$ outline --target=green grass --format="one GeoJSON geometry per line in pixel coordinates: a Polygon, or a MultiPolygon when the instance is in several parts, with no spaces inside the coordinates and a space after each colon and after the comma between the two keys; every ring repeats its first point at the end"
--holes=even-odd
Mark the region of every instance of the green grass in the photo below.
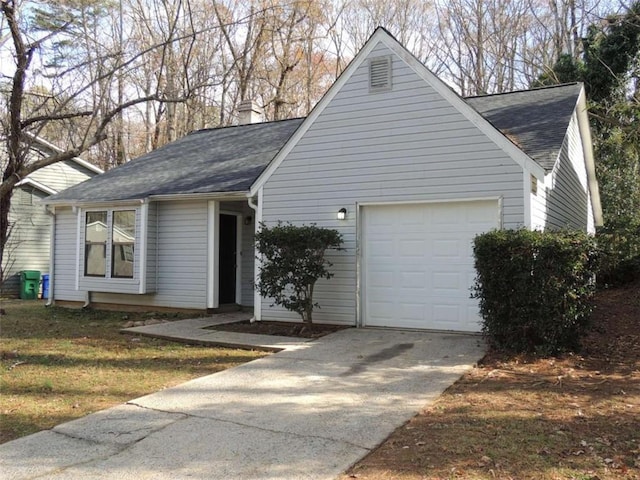
{"type": "Polygon", "coordinates": [[[195,315],[73,310],[46,306],[40,301],[2,301],[6,314],[0,317],[0,443],[52,427],[58,424],[197,377],[220,371],[263,356],[264,352],[185,345],[151,338],[123,335],[118,332],[127,321],[156,319],[171,320],[194,317],[195,315]]]}

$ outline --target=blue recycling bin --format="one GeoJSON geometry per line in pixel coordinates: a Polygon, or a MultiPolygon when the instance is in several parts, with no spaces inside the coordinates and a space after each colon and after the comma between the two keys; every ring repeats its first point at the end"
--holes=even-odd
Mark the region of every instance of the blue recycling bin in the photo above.
{"type": "Polygon", "coordinates": [[[50,278],[49,274],[43,274],[42,277],[42,294],[41,298],[44,299],[48,299],[49,297],[49,282],[50,282],[49,278],[50,278]]]}

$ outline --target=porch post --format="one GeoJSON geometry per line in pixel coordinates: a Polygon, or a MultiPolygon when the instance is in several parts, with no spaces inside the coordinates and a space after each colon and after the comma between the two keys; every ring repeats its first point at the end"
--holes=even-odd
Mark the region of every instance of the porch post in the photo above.
{"type": "Polygon", "coordinates": [[[208,203],[208,231],[207,240],[208,244],[207,251],[207,309],[218,308],[219,304],[219,265],[218,267],[219,257],[219,202],[211,199],[208,203]]]}

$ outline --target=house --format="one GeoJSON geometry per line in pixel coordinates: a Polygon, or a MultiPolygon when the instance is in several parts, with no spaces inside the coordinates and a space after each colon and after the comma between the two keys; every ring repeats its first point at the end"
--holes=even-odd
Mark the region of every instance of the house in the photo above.
{"type": "MultiPolygon", "coordinates": [[[[52,221],[42,203],[47,197],[102,173],[101,169],[80,158],[72,159],[47,166],[32,173],[18,183],[12,194],[9,222],[12,226],[9,240],[6,246],[3,261],[5,280],[2,285],[2,295],[13,296],[18,295],[20,284],[20,270],[37,270],[43,273],[48,272],[50,260],[49,255],[51,247],[50,230],[52,221]]],[[[60,151],[56,146],[39,137],[34,136],[31,140],[29,154],[34,159],[60,151]]]]}
{"type": "Polygon", "coordinates": [[[270,226],[279,221],[336,228],[343,234],[345,250],[330,253],[335,277],[317,284],[315,296],[322,308],[313,314],[315,321],[353,325],[472,331],[480,330],[477,305],[468,292],[474,278],[471,240],[476,234],[495,228],[547,229],[569,227],[591,232],[602,220],[583,87],[577,84],[463,99],[442,82],[382,28],[378,29],[307,118],[198,131],[47,200],[55,216],[55,249],[52,264],[54,301],[180,308],[214,309],[229,302],[253,308],[256,319],[297,321],[299,316],[272,306],[270,300],[261,298],[252,287],[258,266],[253,247],[253,233],[261,221],[270,226]],[[127,277],[114,274],[119,260],[117,231],[125,214],[132,220],[125,230],[133,237],[133,272],[127,277]],[[86,257],[94,254],[90,228],[97,216],[106,221],[108,235],[100,240],[102,256],[99,270],[88,270],[86,257]]]}

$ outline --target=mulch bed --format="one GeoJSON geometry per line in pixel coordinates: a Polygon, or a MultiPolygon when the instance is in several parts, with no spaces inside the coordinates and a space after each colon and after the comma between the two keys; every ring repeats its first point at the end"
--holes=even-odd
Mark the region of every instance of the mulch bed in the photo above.
{"type": "Polygon", "coordinates": [[[315,324],[308,324],[288,322],[261,321],[252,323],[248,321],[239,322],[207,327],[207,329],[221,331],[268,335],[305,338],[318,338],[326,335],[350,327],[341,325],[315,324]]]}

